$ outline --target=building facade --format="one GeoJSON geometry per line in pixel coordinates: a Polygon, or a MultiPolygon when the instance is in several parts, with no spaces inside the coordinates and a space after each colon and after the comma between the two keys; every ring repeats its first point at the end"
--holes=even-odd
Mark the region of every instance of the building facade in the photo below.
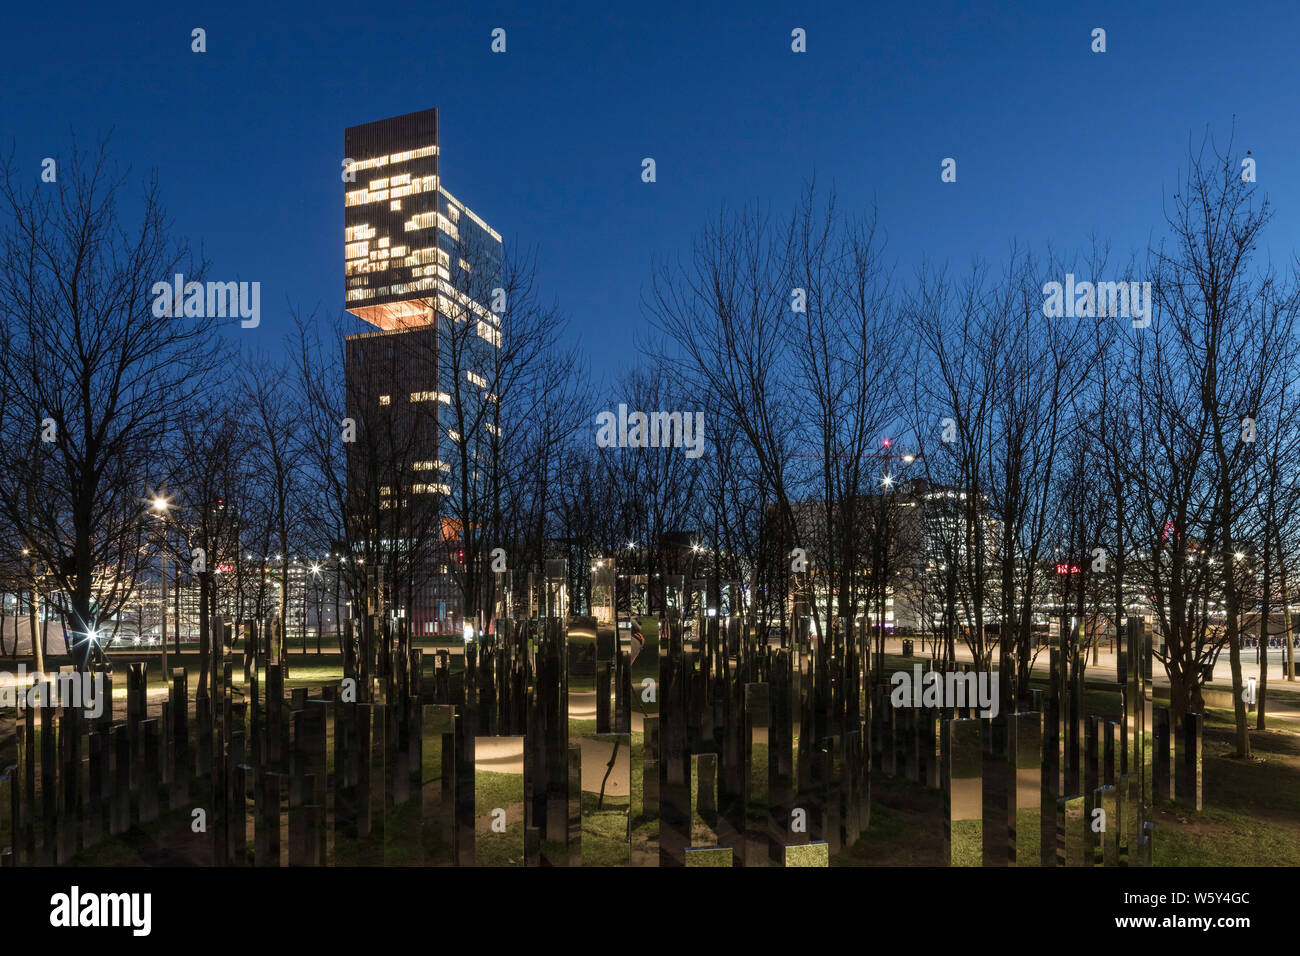
{"type": "Polygon", "coordinates": [[[483,476],[477,466],[481,451],[466,422],[481,430],[495,351],[500,349],[502,304],[497,299],[502,237],[442,186],[436,108],[348,128],[345,133],[345,302],[348,311],[374,328],[346,338],[347,413],[357,426],[348,450],[349,499],[363,539],[387,556],[388,579],[379,583],[382,605],[396,616],[409,618],[415,635],[460,633],[464,623],[458,573],[464,563],[464,509],[454,506],[475,497],[483,476]]]}

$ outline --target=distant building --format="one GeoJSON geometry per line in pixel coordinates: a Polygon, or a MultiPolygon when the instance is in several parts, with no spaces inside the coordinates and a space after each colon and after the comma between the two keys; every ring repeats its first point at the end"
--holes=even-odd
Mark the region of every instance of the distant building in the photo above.
{"type": "MultiPolygon", "coordinates": [[[[882,620],[886,632],[920,630],[928,619],[931,629],[943,611],[935,600],[936,584],[949,567],[959,566],[970,558],[965,492],[917,478],[854,499],[853,518],[852,581],[859,600],[858,627],[876,627],[882,620]],[[872,592],[878,575],[886,582],[884,608],[863,601],[872,592]]],[[[808,553],[821,617],[836,617],[839,580],[828,580],[824,561],[816,557],[828,553],[826,504],[820,500],[793,501],[791,507],[801,543],[808,553]]],[[[789,555],[794,543],[780,532],[781,522],[775,505],[767,506],[769,562],[785,579],[764,582],[773,596],[783,595],[788,610],[793,598],[782,586],[788,581],[789,555]]],[[[995,525],[982,503],[977,512],[984,523],[988,575],[995,574],[995,525]]]]}

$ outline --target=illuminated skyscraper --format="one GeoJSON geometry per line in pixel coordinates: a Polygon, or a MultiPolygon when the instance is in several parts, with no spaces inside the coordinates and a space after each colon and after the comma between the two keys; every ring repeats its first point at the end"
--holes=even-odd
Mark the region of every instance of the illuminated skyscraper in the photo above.
{"type": "Polygon", "coordinates": [[[443,503],[461,476],[451,474],[464,439],[450,418],[454,395],[463,411],[467,402],[485,401],[493,350],[501,347],[500,318],[490,307],[501,263],[501,236],[442,187],[439,172],[438,113],[432,109],[348,128],[345,133],[345,303],[348,311],[376,328],[373,332],[349,336],[346,345],[348,412],[368,434],[349,448],[349,491],[356,509],[391,513],[393,526],[382,533],[412,541],[432,535],[445,542],[444,555],[430,559],[440,573],[410,587],[405,600],[396,589],[386,601],[410,614],[416,634],[459,630],[459,597],[448,574],[457,558],[456,523],[448,521],[443,503]]]}

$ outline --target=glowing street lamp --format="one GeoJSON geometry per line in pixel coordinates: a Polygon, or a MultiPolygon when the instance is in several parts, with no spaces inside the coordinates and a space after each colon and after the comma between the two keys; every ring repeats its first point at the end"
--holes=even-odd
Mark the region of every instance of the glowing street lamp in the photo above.
{"type": "MultiPolygon", "coordinates": [[[[159,535],[160,576],[159,584],[160,606],[159,637],[163,672],[168,673],[166,641],[167,643],[167,555],[165,547],[165,533],[169,501],[165,495],[155,495],[151,502],[153,512],[160,522],[158,527],[159,535]]],[[[177,640],[179,643],[179,624],[178,626],[177,640]]],[[[179,602],[179,593],[176,600],[179,602]]]]}

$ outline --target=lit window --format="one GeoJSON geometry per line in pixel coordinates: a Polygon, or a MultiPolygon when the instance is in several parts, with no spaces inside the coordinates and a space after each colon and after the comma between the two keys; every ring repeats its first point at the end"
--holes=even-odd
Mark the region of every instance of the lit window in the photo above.
{"type": "Polygon", "coordinates": [[[480,319],[477,323],[477,334],[482,338],[486,340],[496,347],[501,348],[501,335],[499,331],[487,323],[480,319]]]}
{"type": "Polygon", "coordinates": [[[386,406],[391,404],[391,395],[379,395],[379,404],[382,406],[386,406]]]}
{"type": "Polygon", "coordinates": [[[417,483],[412,486],[413,493],[418,494],[442,494],[446,495],[450,493],[450,488],[445,484],[439,483],[429,484],[417,483]]]}
{"type": "Polygon", "coordinates": [[[400,199],[390,201],[390,211],[400,211],[402,208],[402,203],[400,199]]]}
{"type": "Polygon", "coordinates": [[[419,213],[404,223],[404,230],[409,232],[431,228],[437,223],[437,218],[433,212],[419,213]]]}
{"type": "Polygon", "coordinates": [[[481,376],[471,371],[466,371],[466,377],[471,383],[481,387],[487,387],[487,381],[481,376]]]}

